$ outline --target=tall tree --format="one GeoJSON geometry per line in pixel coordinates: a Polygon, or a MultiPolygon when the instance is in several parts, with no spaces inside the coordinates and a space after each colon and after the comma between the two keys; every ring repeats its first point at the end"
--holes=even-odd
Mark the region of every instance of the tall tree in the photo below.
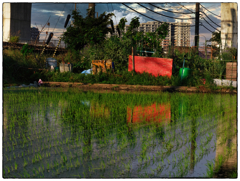
{"type": "Polygon", "coordinates": [[[212,38],[208,40],[208,42],[215,41],[219,44],[221,43],[221,31],[219,32],[213,32],[212,34],[212,38]]]}
{"type": "Polygon", "coordinates": [[[106,26],[110,25],[110,23],[111,17],[115,15],[112,13],[106,14],[105,12],[102,14],[97,18],[93,18],[92,16],[93,10],[91,9],[86,10],[88,11],[86,18],[83,18],[78,11],[73,10],[72,14],[73,20],[74,18],[73,23],[68,27],[66,32],[63,35],[63,41],[67,44],[67,48],[70,49],[81,50],[86,45],[95,45],[101,43],[105,38],[107,33],[111,32],[112,30],[106,26]]]}

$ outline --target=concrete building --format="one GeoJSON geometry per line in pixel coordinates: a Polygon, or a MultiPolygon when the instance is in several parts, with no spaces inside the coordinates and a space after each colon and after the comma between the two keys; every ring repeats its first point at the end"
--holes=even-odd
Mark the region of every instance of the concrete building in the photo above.
{"type": "Polygon", "coordinates": [[[190,47],[190,23],[186,23],[178,22],[176,23],[172,23],[172,32],[173,38],[171,39],[174,39],[174,46],[177,46],[190,47]]]}
{"type": "MultiPolygon", "coordinates": [[[[162,46],[164,49],[168,48],[169,45],[180,46],[190,47],[190,28],[189,23],[185,23],[180,22],[176,23],[169,23],[169,32],[167,36],[162,42],[162,46]],[[187,26],[185,27],[177,27],[179,26],[187,26]]],[[[158,27],[162,25],[162,23],[155,21],[150,21],[146,23],[141,23],[137,30],[137,31],[146,33],[147,32],[155,32],[155,31],[158,27]]],[[[117,26],[115,25],[114,27],[115,31],[116,32],[112,34],[118,36],[118,33],[116,28],[117,26]]],[[[125,34],[128,29],[130,25],[126,25],[124,31],[125,34]]],[[[106,38],[110,38],[112,36],[109,32],[106,36],[106,38]]]]}
{"type": "Polygon", "coordinates": [[[233,47],[237,48],[238,42],[238,16],[237,3],[221,3],[221,37],[222,49],[224,49],[226,47],[233,47]]]}
{"type": "Polygon", "coordinates": [[[3,41],[9,42],[11,36],[17,36],[21,37],[19,39],[22,41],[30,40],[31,36],[31,30],[30,32],[31,24],[31,8],[32,4],[30,3],[3,3],[3,41]]]}
{"type": "Polygon", "coordinates": [[[31,40],[35,41],[37,39],[38,42],[39,40],[40,35],[39,37],[38,34],[39,36],[39,32],[38,28],[34,27],[32,27],[31,30],[31,40]]]}

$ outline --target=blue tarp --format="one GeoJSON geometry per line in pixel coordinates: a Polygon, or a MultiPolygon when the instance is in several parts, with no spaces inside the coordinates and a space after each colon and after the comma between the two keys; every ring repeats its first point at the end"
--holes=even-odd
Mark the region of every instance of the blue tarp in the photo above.
{"type": "Polygon", "coordinates": [[[81,73],[86,75],[88,74],[91,74],[92,70],[93,69],[87,69],[89,70],[85,70],[81,73]]]}

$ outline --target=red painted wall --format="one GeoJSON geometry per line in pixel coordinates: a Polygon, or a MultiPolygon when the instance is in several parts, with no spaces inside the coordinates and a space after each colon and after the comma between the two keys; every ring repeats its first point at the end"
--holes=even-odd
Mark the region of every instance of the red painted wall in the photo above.
{"type": "MultiPolygon", "coordinates": [[[[163,76],[168,76],[170,79],[172,74],[172,69],[173,59],[161,58],[152,57],[134,56],[134,59],[135,71],[139,73],[147,72],[157,77],[158,75],[163,76]]],[[[128,71],[132,71],[132,55],[129,55],[129,58],[128,71]]]]}
{"type": "Polygon", "coordinates": [[[171,109],[170,104],[158,104],[158,105],[155,103],[150,106],[144,106],[146,107],[139,106],[135,106],[133,109],[129,107],[127,107],[127,122],[131,122],[132,119],[132,123],[135,123],[140,122],[144,120],[147,121],[166,122],[170,122],[171,116],[171,109]]]}

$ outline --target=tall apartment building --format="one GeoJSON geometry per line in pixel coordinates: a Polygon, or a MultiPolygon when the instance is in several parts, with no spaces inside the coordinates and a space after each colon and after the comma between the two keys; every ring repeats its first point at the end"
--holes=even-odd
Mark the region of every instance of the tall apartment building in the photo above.
{"type": "Polygon", "coordinates": [[[176,23],[172,23],[172,33],[174,41],[173,42],[174,46],[179,46],[190,47],[190,27],[189,25],[191,24],[187,23],[178,22],[176,23]]]}
{"type": "Polygon", "coordinates": [[[36,38],[38,42],[39,40],[39,36],[38,36],[39,32],[38,28],[32,27],[31,30],[31,40],[34,40],[35,42],[36,38]],[[38,40],[37,38],[38,37],[38,40]]]}
{"type": "MultiPolygon", "coordinates": [[[[180,22],[176,23],[169,23],[169,32],[167,36],[162,42],[162,46],[165,50],[171,43],[171,45],[178,46],[184,46],[189,47],[190,45],[190,28],[189,23],[183,23],[180,22]],[[185,26],[183,27],[177,27],[179,26],[185,26]]],[[[147,32],[154,32],[157,28],[163,24],[164,23],[162,23],[155,21],[150,21],[146,23],[141,23],[137,30],[137,31],[146,33],[147,32]]],[[[117,35],[118,37],[118,33],[116,28],[117,26],[115,25],[114,27],[115,31],[112,35],[117,35]]],[[[126,25],[124,31],[125,34],[128,29],[130,25],[126,25]]],[[[111,34],[109,32],[106,36],[106,38],[110,38],[111,37],[111,34]]]]}

